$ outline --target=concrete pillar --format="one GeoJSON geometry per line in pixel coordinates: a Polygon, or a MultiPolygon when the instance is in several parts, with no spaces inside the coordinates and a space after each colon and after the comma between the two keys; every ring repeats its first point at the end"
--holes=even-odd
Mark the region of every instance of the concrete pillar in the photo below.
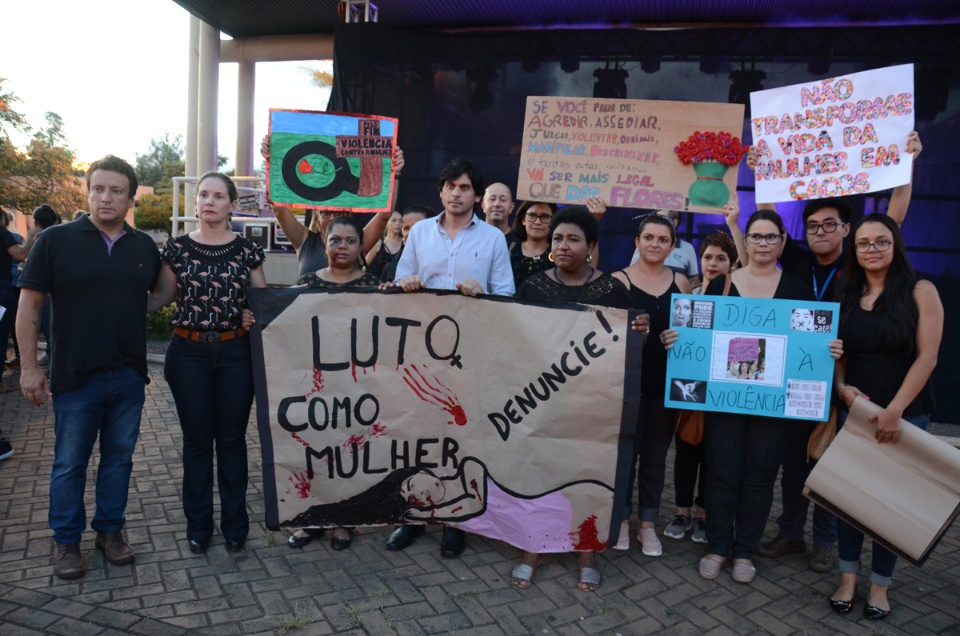
{"type": "Polygon", "coordinates": [[[199,37],[198,110],[197,141],[198,146],[196,172],[201,173],[217,168],[217,124],[220,52],[220,34],[216,28],[206,23],[201,23],[199,37]]]}
{"type": "Polygon", "coordinates": [[[238,73],[238,92],[236,161],[235,174],[239,176],[249,176],[253,174],[256,142],[253,138],[254,132],[254,112],[256,65],[251,62],[244,62],[239,64],[238,73]]]}
{"type": "Polygon", "coordinates": [[[199,46],[200,20],[195,16],[191,15],[189,19],[188,85],[187,106],[187,116],[185,148],[185,175],[190,176],[196,175],[197,157],[198,81],[199,63],[200,59],[199,46]]]}

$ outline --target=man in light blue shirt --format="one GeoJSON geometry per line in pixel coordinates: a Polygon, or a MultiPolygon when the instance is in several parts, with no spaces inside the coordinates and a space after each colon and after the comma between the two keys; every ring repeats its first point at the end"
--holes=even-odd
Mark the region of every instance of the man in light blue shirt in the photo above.
{"type": "Polygon", "coordinates": [[[484,191],[482,174],[468,160],[458,159],[447,164],[439,176],[438,185],[444,210],[438,217],[418,223],[412,228],[397,268],[395,284],[409,292],[426,288],[441,289],[456,289],[467,295],[474,296],[482,293],[500,295],[513,295],[515,291],[507,244],[502,231],[478,219],[474,213],[474,207],[480,200],[484,191]]]}
{"type": "MultiPolygon", "coordinates": [[[[474,213],[474,206],[479,203],[484,191],[483,176],[468,160],[458,159],[447,164],[439,176],[438,185],[444,210],[438,217],[417,222],[411,229],[398,264],[395,284],[408,293],[424,289],[456,289],[465,295],[476,296],[482,293],[511,296],[516,293],[506,240],[503,231],[478,219],[474,213]]],[[[441,543],[441,556],[452,558],[460,555],[466,547],[465,531],[445,526],[441,543]]],[[[424,534],[425,528],[421,525],[402,525],[393,532],[387,543],[389,550],[402,550],[412,544],[415,538],[424,534]]]]}

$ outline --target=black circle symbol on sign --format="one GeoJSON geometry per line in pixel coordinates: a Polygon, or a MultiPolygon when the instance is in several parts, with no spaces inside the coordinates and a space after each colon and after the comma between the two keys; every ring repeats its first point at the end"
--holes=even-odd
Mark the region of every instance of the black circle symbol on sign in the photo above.
{"type": "Polygon", "coordinates": [[[335,146],[321,141],[307,141],[293,146],[284,157],[281,168],[281,173],[284,183],[291,191],[299,196],[312,201],[324,201],[333,199],[342,192],[349,192],[355,194],[359,191],[359,178],[352,173],[346,158],[336,156],[335,146]],[[333,180],[324,187],[316,187],[305,184],[300,178],[298,167],[302,159],[312,155],[319,155],[330,161],[335,172],[333,180]]]}

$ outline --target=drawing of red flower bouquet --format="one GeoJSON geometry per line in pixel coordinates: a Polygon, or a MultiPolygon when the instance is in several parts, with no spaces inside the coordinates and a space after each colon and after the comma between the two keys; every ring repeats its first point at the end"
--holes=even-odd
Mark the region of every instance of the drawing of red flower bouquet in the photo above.
{"type": "Polygon", "coordinates": [[[740,162],[749,149],[749,145],[743,145],[738,138],[727,132],[706,132],[696,131],[685,141],[681,141],[673,150],[684,165],[692,164],[697,178],[691,186],[688,194],[691,204],[702,206],[721,208],[729,201],[730,193],[723,180],[728,169],[740,162]]]}

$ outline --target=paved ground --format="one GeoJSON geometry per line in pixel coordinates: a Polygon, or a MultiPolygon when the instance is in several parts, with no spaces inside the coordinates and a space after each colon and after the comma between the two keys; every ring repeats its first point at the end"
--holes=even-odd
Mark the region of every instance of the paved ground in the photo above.
{"type": "MultiPolygon", "coordinates": [[[[46,524],[48,483],[53,443],[52,408],[33,408],[17,392],[0,395],[0,426],[13,443],[17,454],[0,464],[0,634],[66,634],[73,636],[104,634],[273,634],[300,625],[291,634],[648,634],[741,634],[767,632],[777,634],[960,634],[960,524],[953,526],[923,570],[901,565],[892,593],[896,608],[888,621],[876,624],[861,618],[862,598],[849,617],[835,616],[825,602],[839,576],[810,573],[801,554],[756,562],[760,573],[752,585],[734,583],[727,569],[715,582],[701,580],[695,568],[703,546],[666,539],[662,558],[643,557],[636,544],[626,554],[609,551],[600,558],[604,581],[598,593],[577,592],[575,558],[571,555],[547,556],[530,590],[512,589],[508,576],[517,551],[500,543],[473,537],[461,559],[440,559],[436,529],[401,554],[384,550],[387,529],[361,529],[351,549],[337,554],[322,540],[295,552],[285,545],[286,535],[264,530],[260,457],[253,423],[249,430],[251,481],[249,500],[254,526],[246,550],[238,556],[227,554],[218,535],[206,555],[191,555],[183,538],[183,517],[180,508],[180,433],[171,397],[156,365],[150,366],[155,380],[148,388],[146,410],[136,456],[128,510],[127,535],[137,552],[136,564],[116,567],[104,562],[88,532],[82,544],[90,571],[76,583],[53,578],[49,558],[51,533],[46,524]]],[[[92,511],[92,492],[88,486],[87,507],[92,511]]],[[[672,502],[672,486],[664,498],[672,502]]],[[[8,373],[3,380],[19,382],[8,373]]]]}

